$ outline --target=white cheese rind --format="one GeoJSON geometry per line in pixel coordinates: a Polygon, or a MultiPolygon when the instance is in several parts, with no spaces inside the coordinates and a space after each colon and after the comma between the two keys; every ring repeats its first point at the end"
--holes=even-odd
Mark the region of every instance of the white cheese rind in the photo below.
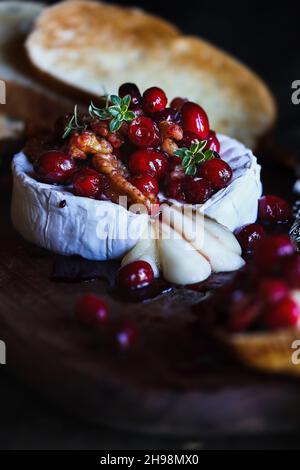
{"type": "MultiPolygon", "coordinates": [[[[129,212],[123,207],[108,201],[98,201],[91,199],[74,196],[67,188],[40,183],[35,179],[32,166],[23,153],[19,153],[14,158],[12,166],[14,181],[14,186],[12,204],[12,219],[15,227],[25,239],[42,247],[63,255],[79,255],[87,259],[96,260],[114,259],[124,256],[136,243],[141,237],[147,226],[148,218],[147,214],[139,215],[129,212]],[[60,207],[61,201],[66,201],[65,207],[60,207]]],[[[230,164],[233,170],[233,179],[230,185],[217,193],[205,204],[196,206],[198,210],[214,219],[232,231],[244,224],[254,222],[257,216],[258,199],[261,195],[260,168],[253,153],[242,144],[233,139],[222,135],[218,135],[221,145],[221,157],[230,164]]],[[[170,201],[178,205],[178,201],[170,201]]]]}
{"type": "Polygon", "coordinates": [[[76,196],[62,187],[40,183],[33,178],[33,167],[22,152],[14,157],[12,168],[14,179],[14,183],[11,214],[13,223],[18,232],[27,240],[51,251],[65,255],[78,255],[91,260],[102,260],[118,258],[122,256],[134,246],[148,225],[148,215],[139,215],[131,213],[121,206],[107,201],[100,201],[76,196]],[[60,207],[61,201],[65,201],[65,207],[60,207]]]}

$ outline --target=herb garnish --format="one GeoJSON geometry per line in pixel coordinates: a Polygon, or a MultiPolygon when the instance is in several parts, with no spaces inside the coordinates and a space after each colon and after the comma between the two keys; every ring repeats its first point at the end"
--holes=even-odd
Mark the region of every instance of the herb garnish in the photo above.
{"type": "Polygon", "coordinates": [[[95,106],[91,101],[89,108],[89,113],[91,117],[97,117],[102,120],[106,120],[110,119],[109,128],[111,132],[115,132],[121,128],[122,122],[127,121],[132,121],[135,117],[135,113],[129,110],[131,100],[131,96],[127,95],[122,98],[116,95],[110,95],[107,99],[105,108],[99,108],[95,106]],[[109,100],[113,104],[109,106],[109,100]]]}
{"type": "Polygon", "coordinates": [[[86,130],[87,126],[86,124],[82,123],[80,123],[78,115],[77,105],[75,105],[73,115],[70,120],[66,126],[64,130],[64,133],[62,137],[64,139],[69,136],[70,133],[74,130],[80,131],[85,130],[86,130]]]}
{"type": "Polygon", "coordinates": [[[178,149],[174,152],[175,156],[176,156],[182,159],[181,164],[185,171],[186,175],[195,176],[199,165],[202,163],[215,157],[215,152],[209,149],[205,150],[207,143],[207,139],[199,142],[196,138],[191,145],[190,149],[183,147],[178,149]]]}

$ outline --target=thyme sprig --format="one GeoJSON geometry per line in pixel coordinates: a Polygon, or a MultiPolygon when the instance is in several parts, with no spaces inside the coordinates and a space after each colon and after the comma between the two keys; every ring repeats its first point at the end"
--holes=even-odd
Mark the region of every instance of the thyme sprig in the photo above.
{"type": "Polygon", "coordinates": [[[174,153],[177,157],[181,158],[182,160],[181,164],[185,171],[186,175],[195,176],[198,168],[202,163],[215,157],[215,152],[209,149],[205,150],[207,144],[207,140],[199,141],[195,139],[192,144],[190,148],[183,147],[176,150],[174,153]]]}
{"type": "Polygon", "coordinates": [[[80,131],[86,130],[87,126],[87,124],[80,122],[78,114],[78,108],[76,104],[74,107],[74,112],[70,120],[66,126],[62,137],[64,139],[66,139],[73,130],[80,131]]]}
{"type": "Polygon", "coordinates": [[[127,95],[122,98],[116,95],[107,96],[106,104],[104,108],[99,108],[95,106],[92,101],[89,107],[89,113],[91,117],[97,117],[102,120],[110,120],[109,124],[109,128],[111,132],[115,132],[120,129],[121,126],[124,121],[132,121],[135,117],[135,113],[129,109],[130,104],[131,100],[131,96],[127,95]],[[110,106],[109,103],[113,103],[110,106]]]}

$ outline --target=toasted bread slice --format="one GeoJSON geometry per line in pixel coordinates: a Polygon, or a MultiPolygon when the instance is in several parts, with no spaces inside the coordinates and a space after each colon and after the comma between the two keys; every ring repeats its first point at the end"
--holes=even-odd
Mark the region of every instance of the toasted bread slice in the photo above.
{"type": "Polygon", "coordinates": [[[162,20],[136,9],[123,8],[93,1],[71,0],[45,9],[38,19],[34,29],[27,39],[26,46],[30,59],[36,68],[58,80],[91,94],[101,95],[104,88],[110,93],[115,93],[122,82],[135,82],[143,90],[152,85],[162,86],[170,99],[180,95],[202,104],[209,114],[212,128],[241,140],[251,147],[255,146],[259,138],[271,128],[276,116],[276,110],[272,96],[262,81],[246,67],[225,53],[203,40],[193,37],[184,36],[173,26],[162,20]]]}
{"type": "Polygon", "coordinates": [[[18,138],[28,124],[32,128],[43,126],[47,127],[53,124],[53,120],[59,115],[73,109],[74,101],[66,98],[61,94],[51,91],[46,84],[42,84],[37,77],[37,73],[31,65],[24,48],[24,41],[33,24],[34,20],[43,9],[43,5],[34,2],[12,1],[0,2],[0,80],[4,81],[6,90],[6,104],[0,104],[0,139],[12,138],[18,138]]]}

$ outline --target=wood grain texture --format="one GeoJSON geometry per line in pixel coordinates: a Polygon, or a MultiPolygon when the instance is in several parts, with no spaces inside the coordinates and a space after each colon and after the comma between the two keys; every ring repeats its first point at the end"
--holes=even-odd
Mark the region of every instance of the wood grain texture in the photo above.
{"type": "MultiPolygon", "coordinates": [[[[97,279],[87,282],[56,282],[52,281],[54,256],[22,241],[11,227],[9,216],[9,203],[2,202],[0,208],[1,217],[0,252],[0,336],[7,344],[7,367],[54,402],[75,414],[98,423],[104,423],[122,429],[181,437],[250,433],[282,432],[297,429],[300,421],[300,382],[257,374],[235,364],[225,353],[203,339],[191,327],[192,317],[190,306],[203,297],[203,293],[191,290],[174,290],[143,303],[123,302],[114,296],[107,281],[100,278],[105,274],[112,276],[116,266],[106,266],[102,263],[85,266],[97,279]],[[74,318],[74,304],[81,295],[90,292],[98,293],[108,301],[112,320],[129,319],[138,325],[139,337],[134,349],[123,354],[109,341],[110,333],[85,329],[74,318]]],[[[276,176],[290,183],[289,175],[281,172],[276,176]]]]}

